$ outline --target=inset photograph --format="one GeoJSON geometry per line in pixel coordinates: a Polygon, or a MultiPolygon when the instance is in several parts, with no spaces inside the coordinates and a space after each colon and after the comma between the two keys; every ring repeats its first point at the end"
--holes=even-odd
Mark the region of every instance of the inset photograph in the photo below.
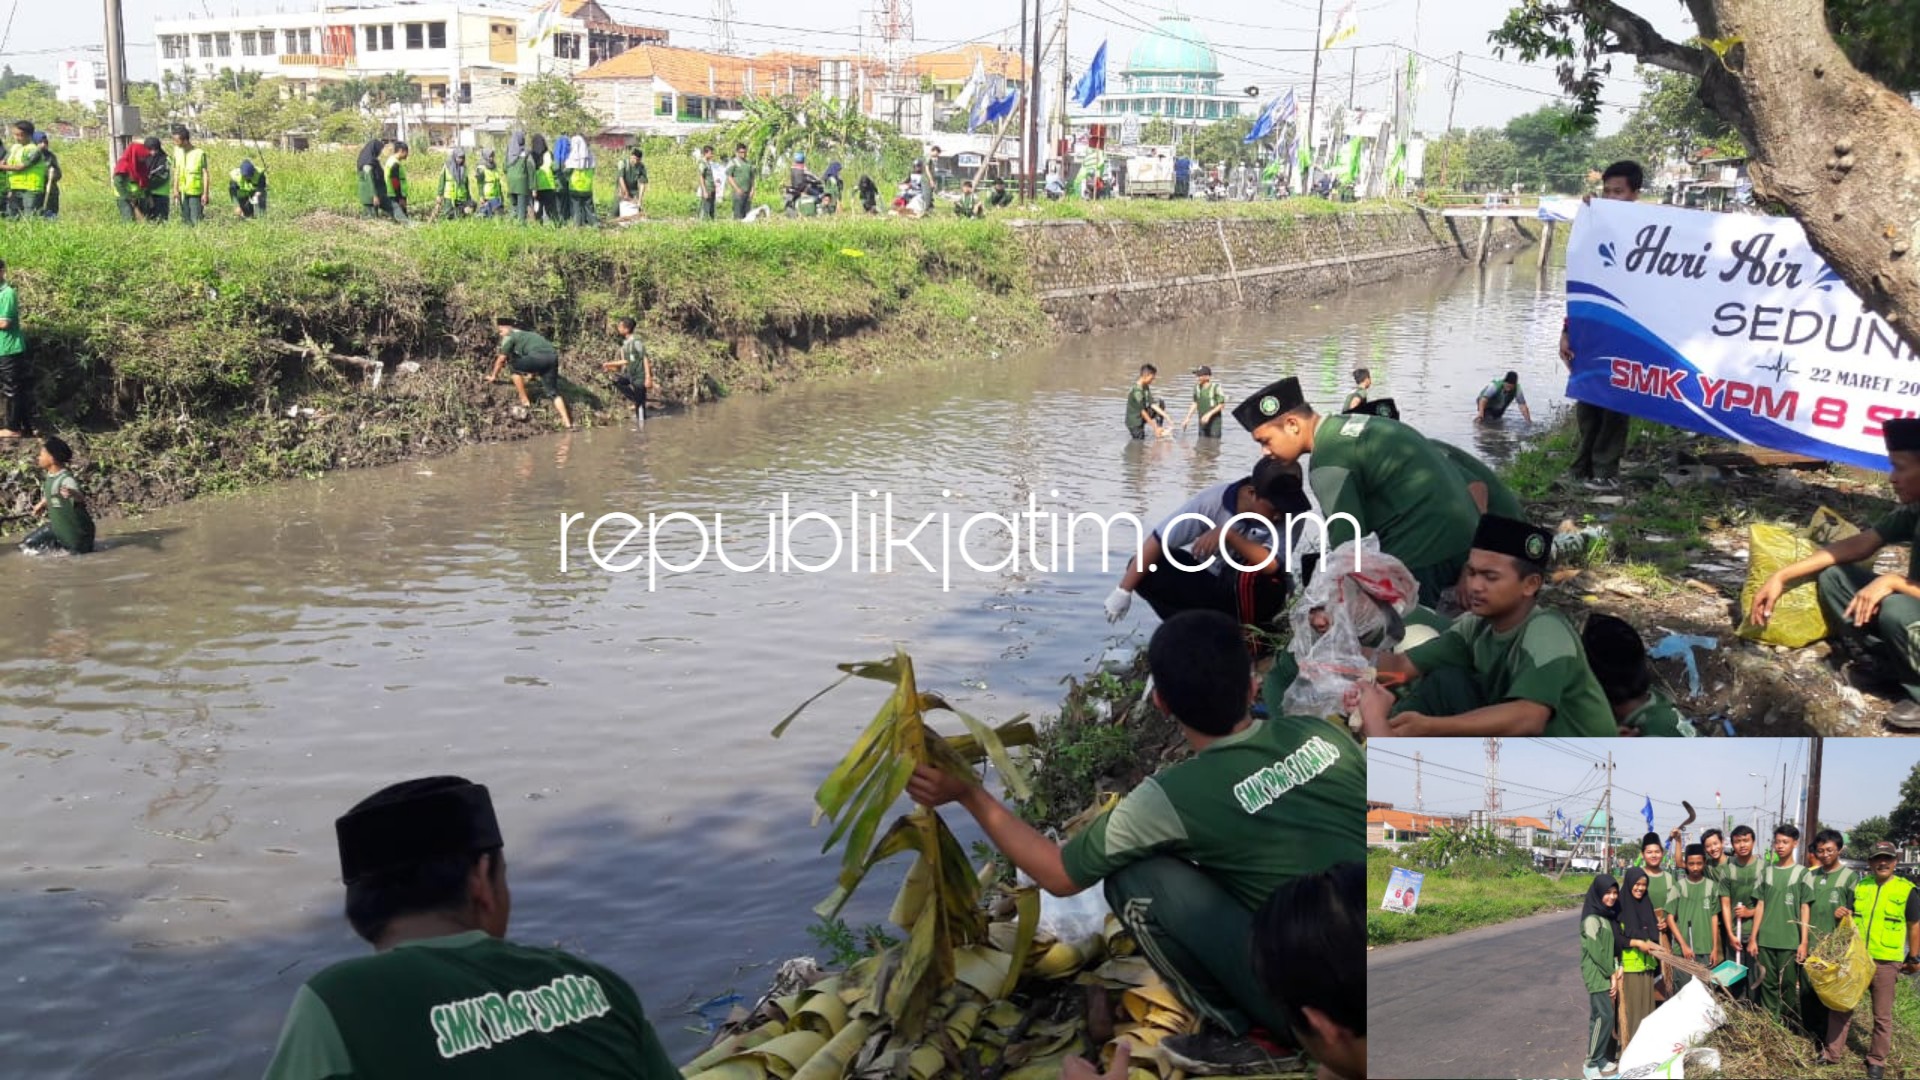
{"type": "Polygon", "coordinates": [[[1817,738],[1721,741],[1513,739],[1416,739],[1368,746],[1368,1025],[1373,1034],[1369,1075],[1384,1077],[1920,1077],[1920,843],[1920,751],[1894,742],[1817,738]]]}

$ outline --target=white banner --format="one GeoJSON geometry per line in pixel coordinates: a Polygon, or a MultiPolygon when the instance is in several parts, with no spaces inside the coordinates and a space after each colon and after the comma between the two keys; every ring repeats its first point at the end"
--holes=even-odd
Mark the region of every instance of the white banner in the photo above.
{"type": "Polygon", "coordinates": [[[1578,400],[1706,434],[1882,471],[1889,469],[1880,423],[1920,412],[1920,360],[1878,316],[1865,312],[1860,301],[1809,245],[1795,220],[1596,200],[1576,216],[1567,252],[1569,335],[1575,358],[1567,393],[1578,400]]]}

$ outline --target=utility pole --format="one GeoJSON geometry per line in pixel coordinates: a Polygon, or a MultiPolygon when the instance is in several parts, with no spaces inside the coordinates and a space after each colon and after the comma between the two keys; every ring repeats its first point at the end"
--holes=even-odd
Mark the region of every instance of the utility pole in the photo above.
{"type": "Polygon", "coordinates": [[[1607,775],[1605,800],[1606,806],[1605,818],[1607,822],[1603,844],[1604,848],[1602,873],[1611,873],[1613,865],[1613,837],[1615,830],[1615,824],[1612,808],[1613,760],[1611,752],[1609,752],[1606,765],[1607,775]]]}
{"type": "Polygon", "coordinates": [[[1317,157],[1314,148],[1314,129],[1317,106],[1317,87],[1320,68],[1322,36],[1324,29],[1324,10],[1325,0],[1318,0],[1316,22],[1314,29],[1314,52],[1307,123],[1301,139],[1307,150],[1309,165],[1302,172],[1300,193],[1304,193],[1310,189],[1312,181],[1312,166],[1317,157]]]}
{"type": "Polygon", "coordinates": [[[1350,68],[1349,91],[1347,109],[1350,115],[1354,110],[1355,106],[1357,76],[1357,47],[1349,47],[1350,59],[1350,68]]]}
{"type": "Polygon", "coordinates": [[[1806,840],[1805,847],[1810,852],[1812,844],[1812,834],[1819,829],[1819,802],[1824,738],[1816,735],[1811,738],[1806,789],[1806,820],[1804,825],[1806,840]]]}
{"type": "Polygon", "coordinates": [[[112,147],[112,161],[117,161],[137,133],[138,117],[127,105],[125,44],[121,0],[105,0],[105,31],[109,133],[112,147]]]}
{"type": "MultiPolygon", "coordinates": [[[[1444,134],[1450,138],[1454,125],[1455,110],[1460,82],[1460,68],[1462,52],[1457,51],[1454,67],[1454,74],[1450,85],[1448,117],[1444,134]]],[[[1451,145],[1448,152],[1442,156],[1440,186],[1444,189],[1447,185],[1449,167],[1451,155],[1451,145]]]]}
{"type": "MultiPolygon", "coordinates": [[[[1029,67],[1024,81],[1021,113],[1023,120],[1021,138],[1019,179],[1016,186],[1018,197],[1025,201],[1031,198],[1026,177],[1031,174],[1030,136],[1031,124],[1026,120],[1031,111],[1030,103],[1035,85],[1032,71],[1029,67]]],[[[1021,0],[1020,33],[1018,54],[1021,58],[1021,66],[1027,69],[1028,39],[1028,0],[1021,0]]]]}
{"type": "Polygon", "coordinates": [[[1422,789],[1422,754],[1417,750],[1414,756],[1416,776],[1415,796],[1416,800],[1416,812],[1424,813],[1424,809],[1422,789]]]}
{"type": "Polygon", "coordinates": [[[1791,765],[1782,765],[1782,786],[1778,801],[1778,811],[1775,825],[1786,822],[1786,794],[1788,782],[1788,775],[1791,765]]]}
{"type": "Polygon", "coordinates": [[[1068,115],[1068,103],[1071,92],[1068,58],[1068,24],[1070,0],[1061,0],[1061,10],[1058,35],[1060,54],[1060,93],[1057,112],[1059,128],[1059,135],[1056,144],[1056,154],[1059,160],[1061,171],[1060,175],[1063,185],[1072,183],[1072,175],[1069,168],[1071,137],[1068,115]]]}
{"type": "Polygon", "coordinates": [[[1500,739],[1496,737],[1485,738],[1485,750],[1487,763],[1485,803],[1487,813],[1491,819],[1501,811],[1501,799],[1498,784],[1498,772],[1500,745],[1500,739]]]}

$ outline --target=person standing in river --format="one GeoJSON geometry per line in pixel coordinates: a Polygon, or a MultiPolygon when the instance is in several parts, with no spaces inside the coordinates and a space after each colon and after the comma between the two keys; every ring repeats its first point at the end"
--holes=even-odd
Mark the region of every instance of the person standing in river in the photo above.
{"type": "Polygon", "coordinates": [[[28,551],[60,550],[73,554],[86,554],[94,551],[95,527],[80,487],[70,470],[73,452],[62,439],[50,436],[44,440],[37,462],[45,475],[42,485],[42,499],[33,508],[33,515],[46,514],[47,523],[23,539],[21,549],[28,551]]]}
{"type": "Polygon", "coordinates": [[[1151,390],[1152,385],[1157,375],[1157,368],[1151,364],[1142,364],[1137,380],[1129,390],[1126,403],[1126,422],[1130,437],[1137,440],[1146,438],[1147,427],[1152,427],[1157,438],[1170,438],[1163,412],[1158,409],[1151,390]]]}
{"type": "Polygon", "coordinates": [[[500,828],[488,789],[454,775],[394,783],[362,801],[335,822],[347,921],[376,953],[332,964],[301,985],[288,1014],[265,1080],[419,1080],[542,1077],[678,1080],[680,1074],[667,1057],[631,985],[607,968],[556,949],[522,945],[506,940],[511,907],[500,828]]]}
{"type": "Polygon", "coordinates": [[[1517,372],[1509,370],[1503,378],[1491,382],[1479,394],[1476,402],[1477,414],[1476,419],[1482,423],[1501,420],[1509,406],[1518,404],[1525,422],[1531,423],[1531,414],[1523,392],[1520,388],[1517,372]]]}
{"type": "Polygon", "coordinates": [[[1373,382],[1370,369],[1362,367],[1353,371],[1355,389],[1349,393],[1343,405],[1342,413],[1359,412],[1368,401],[1373,382]]]}
{"type": "Polygon", "coordinates": [[[1182,433],[1198,414],[1200,427],[1198,434],[1204,438],[1220,438],[1222,433],[1222,415],[1225,409],[1227,396],[1223,388],[1214,382],[1210,366],[1204,365],[1192,370],[1196,381],[1192,403],[1180,427],[1182,433]]]}
{"type": "Polygon", "coordinates": [[[647,399],[654,386],[650,361],[638,335],[636,321],[630,317],[621,317],[616,325],[622,339],[619,358],[602,364],[603,370],[615,374],[612,383],[617,391],[633,405],[636,431],[644,427],[644,413],[647,399]]]}
{"type": "Polygon", "coordinates": [[[1160,1044],[1173,1064],[1196,1076],[1279,1071],[1287,1054],[1271,1040],[1287,1038],[1288,1022],[1253,970],[1253,915],[1284,882],[1364,857],[1365,762],[1346,730],[1314,717],[1251,718],[1248,709],[1258,689],[1239,622],[1215,611],[1191,611],[1174,616],[1156,630],[1147,647],[1154,705],[1175,721],[1194,755],[1151,776],[1062,846],[1016,816],[973,777],[917,766],[907,788],[914,801],[930,808],[957,802],[978,823],[996,849],[1053,896],[1071,897],[1097,884],[1156,972],[1204,1022],[1201,1033],[1170,1037],[1160,1044]]]}

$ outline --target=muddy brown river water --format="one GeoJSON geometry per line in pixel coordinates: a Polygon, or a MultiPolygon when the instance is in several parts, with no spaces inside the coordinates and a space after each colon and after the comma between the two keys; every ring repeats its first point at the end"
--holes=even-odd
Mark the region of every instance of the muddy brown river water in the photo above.
{"type": "MultiPolygon", "coordinates": [[[[835,676],[834,663],[909,649],[925,685],[990,720],[1054,708],[1064,679],[1144,640],[1154,620],[1144,603],[1118,628],[1105,623],[1100,604],[1115,580],[1083,552],[1077,573],[955,568],[950,587],[900,556],[895,572],[731,573],[716,562],[658,581],[558,561],[562,514],[721,512],[762,522],[780,501],[846,518],[850,495],[891,491],[898,519],[1027,509],[1139,513],[1150,525],[1193,490],[1243,473],[1257,450],[1228,420],[1227,438],[1140,445],[1125,439],[1121,400],[1139,362],[1156,362],[1175,418],[1185,412],[1192,366],[1208,362],[1234,398],[1296,370],[1317,402],[1335,406],[1358,362],[1422,429],[1498,458],[1526,425],[1474,431],[1473,396],[1493,376],[1517,368],[1539,422],[1561,401],[1555,345],[1564,304],[1556,271],[1539,281],[1528,252],[1515,264],[1409,279],[1267,314],[1234,314],[1070,339],[1022,355],[953,358],[911,371],[835,379],[654,420],[643,433],[603,428],[197,502],[102,527],[105,551],[79,560],[0,555],[0,785],[8,818],[0,849],[0,1076],[177,1078],[258,1076],[297,985],[327,963],[364,950],[343,922],[331,821],[352,802],[398,778],[451,771],[490,785],[506,833],[517,939],[580,950],[633,982],[673,1054],[684,1060],[701,1041],[689,1005],[732,991],[753,996],[779,959],[818,950],[805,931],[836,870],[809,824],[810,792],[877,707],[880,688],[842,688],[773,741],[772,723],[835,676]]],[[[883,918],[893,877],[874,880],[846,914],[851,923],[883,918]]],[[[825,558],[830,538],[796,528],[795,555],[825,558]]],[[[689,531],[664,545],[684,562],[695,548],[689,531]]]]}

